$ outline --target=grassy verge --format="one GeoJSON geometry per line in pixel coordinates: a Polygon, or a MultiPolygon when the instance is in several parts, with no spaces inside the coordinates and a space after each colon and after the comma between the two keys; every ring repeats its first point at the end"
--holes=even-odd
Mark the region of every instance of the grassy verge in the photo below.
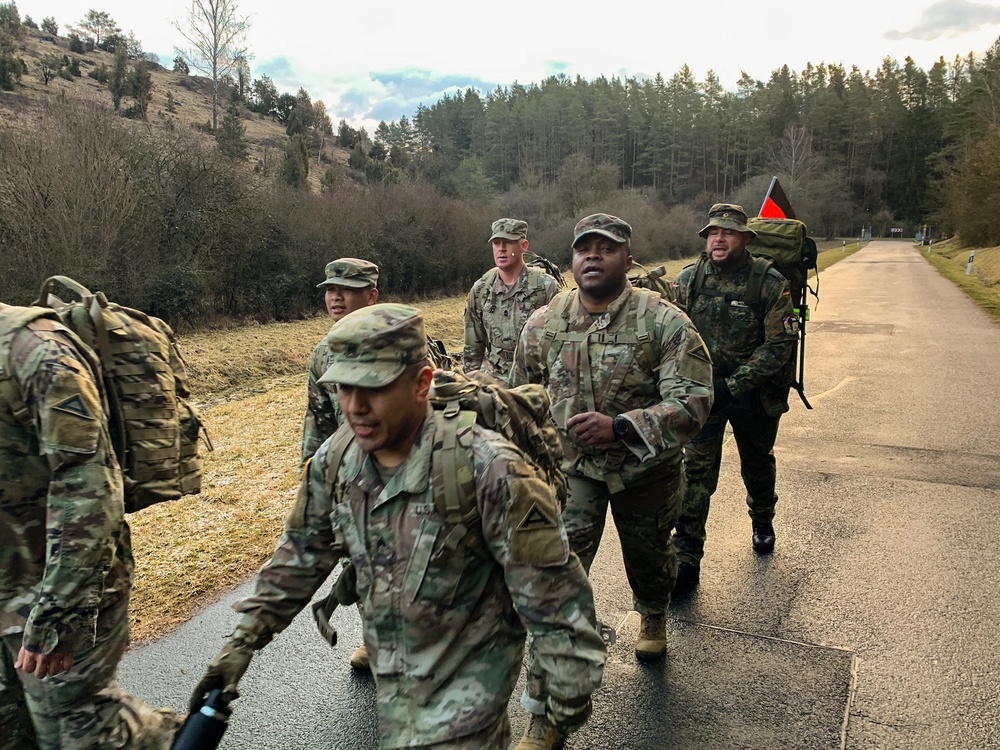
{"type": "MultiPolygon", "coordinates": [[[[283,519],[296,490],[302,420],[305,404],[305,373],[312,348],[330,328],[325,315],[304,321],[247,326],[180,336],[180,346],[187,363],[193,390],[216,450],[205,454],[205,475],[201,494],[144,510],[130,517],[136,558],[136,581],[132,598],[131,621],[133,641],[141,642],[163,634],[188,619],[201,607],[252,574],[268,558],[281,531],[283,519]]],[[[442,339],[450,352],[462,352],[464,296],[412,301],[422,310],[429,334],[442,339]]],[[[821,268],[845,256],[838,246],[820,255],[821,268]]],[[[667,262],[667,276],[672,279],[691,259],[667,262]]]]}
{"type": "Polygon", "coordinates": [[[971,274],[967,276],[966,271],[971,248],[964,246],[958,238],[921,248],[923,256],[944,276],[954,283],[995,320],[1000,322],[1000,247],[977,248],[971,274]]]}

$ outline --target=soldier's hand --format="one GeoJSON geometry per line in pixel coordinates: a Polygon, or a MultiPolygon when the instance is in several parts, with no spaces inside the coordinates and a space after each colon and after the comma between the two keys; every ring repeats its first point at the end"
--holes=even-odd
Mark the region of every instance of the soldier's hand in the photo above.
{"type": "Polygon", "coordinates": [[[564,700],[560,700],[550,695],[546,701],[546,718],[560,733],[565,735],[573,732],[580,728],[590,716],[592,709],[592,702],[590,696],[580,697],[564,700]]]}
{"type": "Polygon", "coordinates": [[[615,442],[612,423],[614,418],[598,412],[586,412],[570,417],[566,423],[567,429],[573,430],[577,437],[588,445],[610,444],[615,442]]]}
{"type": "Polygon", "coordinates": [[[711,413],[718,413],[727,407],[731,402],[733,397],[730,389],[725,379],[721,378],[713,381],[714,399],[711,413]]]}
{"type": "Polygon", "coordinates": [[[27,673],[32,673],[39,679],[49,676],[56,675],[71,669],[74,663],[73,654],[53,652],[48,654],[40,654],[29,651],[21,647],[15,663],[15,668],[27,673]]]}
{"type": "Polygon", "coordinates": [[[238,682],[246,672],[253,654],[253,649],[241,640],[236,639],[227,643],[213,660],[206,673],[194,689],[189,704],[189,712],[193,714],[199,711],[211,691],[218,688],[223,689],[222,698],[226,703],[240,696],[237,689],[238,682]]]}

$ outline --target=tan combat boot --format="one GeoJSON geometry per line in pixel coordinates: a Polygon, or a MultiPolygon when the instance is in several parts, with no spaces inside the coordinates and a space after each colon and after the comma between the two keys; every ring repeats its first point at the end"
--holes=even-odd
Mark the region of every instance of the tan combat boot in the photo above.
{"type": "Polygon", "coordinates": [[[362,644],[355,650],[350,658],[350,666],[354,669],[360,671],[370,671],[370,658],[365,644],[362,644]]]}
{"type": "Polygon", "coordinates": [[[666,637],[665,614],[642,616],[639,636],[635,648],[635,655],[642,660],[652,660],[658,658],[664,654],[666,649],[666,637]]]}
{"type": "Polygon", "coordinates": [[[558,732],[554,726],[542,715],[529,714],[529,720],[521,740],[514,750],[556,750],[563,747],[565,736],[558,732]]]}

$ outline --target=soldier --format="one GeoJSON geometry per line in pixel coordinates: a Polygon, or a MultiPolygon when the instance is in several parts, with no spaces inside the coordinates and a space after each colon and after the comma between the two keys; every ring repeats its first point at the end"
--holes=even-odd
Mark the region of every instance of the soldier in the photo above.
{"type": "MultiPolygon", "coordinates": [[[[352,311],[377,303],[379,293],[377,286],[379,269],[377,265],[367,260],[353,258],[340,258],[326,264],[326,279],[316,286],[324,289],[325,307],[334,324],[352,311]]],[[[331,356],[325,336],[314,348],[310,362],[307,385],[307,409],[304,422],[302,445],[302,465],[315,453],[321,443],[335,432],[342,420],[334,384],[320,385],[319,381],[328,368],[331,356]]]]}
{"type": "Polygon", "coordinates": [[[413,307],[381,304],[359,310],[341,320],[328,337],[333,362],[323,378],[337,383],[341,406],[354,437],[331,476],[331,447],[339,437],[324,442],[310,462],[275,553],[257,575],[255,593],[234,606],[244,617],[193,693],[193,707],[214,687],[233,695],[253,653],[283,629],[308,602],[342,555],[350,557],[357,575],[357,590],[376,685],[382,748],[431,747],[442,750],[507,748],[510,731],[506,707],[520,670],[526,631],[532,634],[548,691],[542,698],[554,727],[566,733],[582,725],[590,712],[590,694],[599,686],[606,652],[597,630],[592,592],[580,562],[571,552],[552,492],[518,448],[498,434],[475,425],[454,437],[474,452],[472,475],[478,516],[471,531],[482,538],[481,549],[453,548],[431,477],[434,454],[443,449],[438,424],[428,400],[432,377],[421,315],[413,307]]]}
{"type": "Polygon", "coordinates": [[[129,528],[124,518],[123,479],[111,445],[100,381],[100,367],[93,353],[48,310],[0,305],[0,527],[3,531],[0,573],[0,747],[20,750],[78,748],[169,748],[179,723],[172,710],[154,710],[118,687],[116,672],[128,640],[128,607],[133,570],[129,528]]]}
{"type": "Polygon", "coordinates": [[[653,291],[634,288],[629,282],[631,226],[620,218],[597,213],[581,220],[574,229],[572,271],[579,289],[559,294],[548,305],[532,314],[520,336],[510,385],[532,382],[545,384],[550,395],[552,413],[563,440],[570,493],[563,515],[571,545],[588,571],[597,553],[609,504],[619,535],[635,608],[641,614],[641,631],[634,653],[644,661],[662,656],[666,650],[665,616],[677,568],[669,535],[680,508],[682,487],[681,448],[700,428],[711,407],[712,364],[700,336],[685,315],[653,291]]]}
{"type": "MultiPolygon", "coordinates": [[[[325,337],[313,348],[307,380],[307,408],[304,422],[302,444],[302,467],[322,443],[333,434],[343,421],[335,384],[319,382],[333,359],[325,337]]],[[[324,289],[325,306],[334,326],[346,315],[358,309],[376,304],[380,292],[377,287],[379,267],[369,260],[345,257],[329,262],[326,267],[326,279],[316,286],[324,289]]],[[[353,652],[349,663],[354,670],[371,669],[366,646],[362,644],[353,652]]]]}
{"type": "Polygon", "coordinates": [[[504,382],[508,378],[519,333],[530,314],[550,301],[559,291],[558,281],[544,271],[526,266],[522,257],[528,248],[527,223],[518,219],[503,218],[493,222],[491,242],[495,266],[476,281],[469,293],[465,313],[465,333],[463,363],[466,371],[479,370],[504,382]]]}
{"type": "Polygon", "coordinates": [[[707,244],[700,262],[686,267],[675,280],[679,306],[686,310],[706,341],[715,366],[715,402],[707,423],[686,448],[684,462],[687,485],[683,509],[674,537],[679,559],[677,594],[688,592],[699,583],[710,499],[717,486],[726,424],[731,424],[739,455],[752,525],[752,546],[759,555],[772,552],[775,543],[774,518],[776,466],[773,451],[780,415],[789,409],[787,369],[798,334],[798,324],[786,280],[777,270],[769,269],[762,280],[759,303],[748,302],[746,295],[753,260],[746,247],[755,234],[747,225],[747,216],[742,207],[732,204],[717,204],[711,207],[708,224],[699,232],[707,244]],[[699,264],[703,269],[703,289],[694,289],[699,264]]]}

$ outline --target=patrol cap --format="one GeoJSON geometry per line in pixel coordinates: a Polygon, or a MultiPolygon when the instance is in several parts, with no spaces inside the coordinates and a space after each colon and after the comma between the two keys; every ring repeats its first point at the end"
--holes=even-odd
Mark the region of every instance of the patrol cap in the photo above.
{"type": "Polygon", "coordinates": [[[327,279],[316,286],[320,288],[332,285],[357,288],[376,287],[379,273],[379,267],[370,261],[361,259],[345,257],[334,260],[327,264],[325,270],[327,279]]]}
{"type": "Polygon", "coordinates": [[[572,244],[574,248],[581,238],[588,234],[597,234],[608,238],[618,243],[623,243],[630,246],[632,228],[627,222],[613,215],[599,213],[585,217],[578,222],[574,229],[574,239],[572,244]]]}
{"type": "Polygon", "coordinates": [[[407,366],[427,358],[426,339],[422,317],[416,308],[396,303],[382,303],[361,308],[345,316],[333,326],[326,339],[331,355],[331,364],[318,382],[344,384],[368,388],[376,388],[389,385],[399,377],[407,366]]]}
{"type": "Polygon", "coordinates": [[[710,227],[720,227],[750,234],[753,238],[757,234],[747,226],[748,218],[742,206],[736,204],[718,203],[712,206],[709,212],[709,223],[698,233],[702,238],[706,238],[710,227]]]}
{"type": "Polygon", "coordinates": [[[492,227],[492,235],[489,241],[491,242],[495,239],[520,240],[527,239],[527,232],[528,226],[526,221],[510,218],[502,218],[493,222],[492,227]]]}

